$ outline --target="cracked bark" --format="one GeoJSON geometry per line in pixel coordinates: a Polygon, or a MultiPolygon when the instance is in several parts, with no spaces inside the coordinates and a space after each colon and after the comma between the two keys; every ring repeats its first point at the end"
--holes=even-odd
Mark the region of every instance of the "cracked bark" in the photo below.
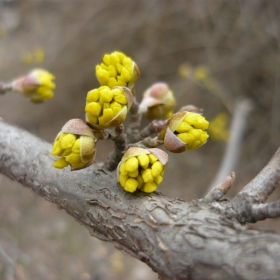
{"type": "Polygon", "coordinates": [[[280,271],[279,263],[280,255],[280,236],[252,229],[240,224],[262,219],[268,216],[273,217],[278,216],[276,209],[279,205],[262,204],[270,193],[275,189],[279,180],[279,150],[266,168],[231,201],[220,202],[203,199],[187,202],[177,199],[166,197],[159,193],[149,194],[139,193],[133,194],[125,193],[117,184],[115,175],[95,164],[87,169],[73,172],[51,168],[53,160],[50,156],[51,145],[23,130],[14,127],[0,120],[0,172],[30,188],[37,194],[54,203],[60,208],[66,211],[89,230],[90,234],[104,241],[112,242],[117,248],[146,263],[163,279],[279,279],[280,271]],[[264,187],[267,183],[267,192],[264,187]]]}

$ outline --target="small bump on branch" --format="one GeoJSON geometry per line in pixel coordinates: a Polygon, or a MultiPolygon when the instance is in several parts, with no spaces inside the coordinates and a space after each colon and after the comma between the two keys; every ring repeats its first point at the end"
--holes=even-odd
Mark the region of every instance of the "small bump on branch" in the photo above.
{"type": "Polygon", "coordinates": [[[212,189],[205,197],[205,199],[212,201],[217,201],[221,199],[230,189],[232,186],[235,180],[236,176],[234,172],[231,172],[231,174],[225,178],[223,182],[212,189]]]}
{"type": "Polygon", "coordinates": [[[280,201],[276,201],[276,202],[267,203],[265,204],[253,205],[251,211],[252,216],[256,221],[263,220],[267,218],[275,218],[280,217],[280,201]]]}

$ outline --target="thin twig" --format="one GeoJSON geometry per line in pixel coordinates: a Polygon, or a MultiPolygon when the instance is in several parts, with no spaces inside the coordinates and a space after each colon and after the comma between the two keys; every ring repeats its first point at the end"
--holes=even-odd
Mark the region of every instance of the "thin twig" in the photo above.
{"type": "Polygon", "coordinates": [[[13,84],[9,83],[0,82],[0,94],[4,94],[12,90],[12,85],[13,84]]]}
{"type": "Polygon", "coordinates": [[[111,133],[111,138],[114,142],[114,152],[110,153],[106,161],[103,166],[105,168],[110,171],[114,171],[117,167],[118,163],[120,162],[122,157],[124,153],[127,148],[126,140],[126,136],[124,132],[124,125],[122,124],[119,126],[115,127],[112,134],[111,133]]]}
{"type": "Polygon", "coordinates": [[[135,138],[139,133],[139,131],[141,123],[142,118],[142,114],[138,113],[139,109],[139,103],[138,103],[135,98],[134,101],[130,109],[130,123],[127,130],[127,139],[128,143],[133,143],[137,142],[137,138],[135,138]]]}
{"type": "Polygon", "coordinates": [[[153,120],[152,122],[140,131],[138,131],[138,133],[133,135],[134,144],[136,142],[137,142],[141,141],[146,138],[149,137],[154,134],[158,133],[163,129],[166,124],[168,120],[153,120]]]}

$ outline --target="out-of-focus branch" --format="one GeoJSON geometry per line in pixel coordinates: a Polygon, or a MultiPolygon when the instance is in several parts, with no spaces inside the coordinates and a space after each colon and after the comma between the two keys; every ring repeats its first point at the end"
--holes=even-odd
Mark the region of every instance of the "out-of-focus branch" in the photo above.
{"type": "Polygon", "coordinates": [[[236,106],[234,111],[233,118],[230,129],[230,138],[227,145],[222,161],[218,170],[214,178],[207,191],[208,192],[223,181],[225,177],[233,171],[238,161],[240,150],[242,146],[242,140],[246,126],[248,118],[248,116],[251,111],[253,106],[251,101],[247,99],[237,102],[236,106]]]}
{"type": "Polygon", "coordinates": [[[0,94],[4,94],[7,93],[7,92],[12,90],[12,84],[10,83],[6,83],[0,82],[0,94]]]}

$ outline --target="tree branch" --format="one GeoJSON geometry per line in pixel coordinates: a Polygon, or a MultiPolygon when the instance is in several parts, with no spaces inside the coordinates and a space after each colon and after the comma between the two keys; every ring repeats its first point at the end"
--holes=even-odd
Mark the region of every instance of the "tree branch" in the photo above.
{"type": "MultiPolygon", "coordinates": [[[[147,194],[139,192],[133,194],[127,193],[118,185],[114,174],[94,164],[89,168],[72,172],[68,170],[58,170],[51,167],[53,160],[50,155],[51,145],[25,131],[12,126],[0,120],[0,172],[30,188],[36,193],[64,209],[72,216],[89,230],[90,234],[102,240],[112,242],[116,248],[124,251],[146,263],[164,279],[205,279],[206,275],[210,279],[277,279],[280,274],[279,260],[280,256],[280,236],[255,230],[248,230],[245,226],[241,226],[238,220],[242,221],[243,217],[236,212],[231,202],[214,202],[203,199],[186,202],[179,199],[167,198],[159,193],[147,194]]],[[[248,204],[243,203],[244,210],[248,208],[248,204]]],[[[261,188],[254,186],[253,190],[261,188]]]]}

